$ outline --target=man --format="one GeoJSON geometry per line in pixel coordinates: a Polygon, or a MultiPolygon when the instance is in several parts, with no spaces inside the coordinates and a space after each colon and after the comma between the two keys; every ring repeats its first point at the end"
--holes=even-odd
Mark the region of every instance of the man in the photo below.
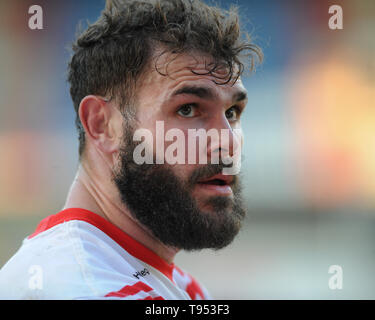
{"type": "Polygon", "coordinates": [[[209,299],[210,295],[193,277],[172,263],[178,250],[219,249],[229,244],[238,232],[245,214],[237,174],[225,174],[223,170],[237,164],[228,162],[242,144],[240,117],[246,105],[246,92],[239,78],[245,66],[238,55],[243,54],[252,63],[255,56],[261,57],[260,50],[250,42],[241,40],[237,15],[234,10],[226,12],[197,1],[170,0],[150,1],[109,1],[99,20],[82,33],[73,46],[74,53],[69,64],[70,91],[77,115],[76,122],[79,134],[80,166],[62,211],[44,219],[0,272],[0,298],[21,299],[209,299]],[[201,134],[210,131],[227,133],[227,139],[208,134],[205,144],[200,143],[201,134]],[[138,161],[147,153],[151,163],[138,161]],[[173,129],[177,130],[173,138],[166,136],[173,129]],[[191,138],[193,129],[202,131],[191,138]],[[179,161],[172,162],[177,152],[179,161]],[[208,161],[200,161],[202,153],[208,161]]]}

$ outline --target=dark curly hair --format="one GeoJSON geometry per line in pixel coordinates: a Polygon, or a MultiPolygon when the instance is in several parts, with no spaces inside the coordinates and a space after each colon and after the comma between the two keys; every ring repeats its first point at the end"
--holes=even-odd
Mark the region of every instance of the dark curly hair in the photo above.
{"type": "Polygon", "coordinates": [[[90,93],[116,99],[124,116],[130,116],[134,109],[136,98],[136,86],[141,76],[152,62],[155,49],[159,47],[163,48],[162,54],[167,53],[174,53],[197,52],[207,54],[213,58],[214,63],[207,66],[207,74],[212,74],[219,68],[225,67],[229,73],[220,78],[215,72],[216,84],[227,83],[232,80],[236,81],[247,66],[249,71],[253,70],[255,63],[255,59],[262,60],[262,53],[259,47],[252,43],[249,34],[240,32],[238,12],[238,8],[232,6],[228,11],[213,6],[209,6],[197,0],[107,0],[106,6],[98,20],[81,33],[73,44],[73,54],[68,66],[68,80],[70,84],[70,92],[76,113],[76,124],[79,135],[79,155],[81,159],[85,144],[85,134],[78,115],[78,111],[81,100],[90,93]]]}

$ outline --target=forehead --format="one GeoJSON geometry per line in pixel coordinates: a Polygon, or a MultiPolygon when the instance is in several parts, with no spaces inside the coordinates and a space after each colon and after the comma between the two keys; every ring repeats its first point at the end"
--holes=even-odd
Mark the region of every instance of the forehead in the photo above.
{"type": "Polygon", "coordinates": [[[167,53],[155,56],[150,64],[149,68],[145,73],[141,83],[137,91],[140,97],[147,93],[148,97],[157,95],[159,99],[163,97],[167,99],[170,92],[177,87],[185,83],[203,84],[212,88],[217,91],[225,93],[226,92],[230,93],[239,89],[244,89],[241,79],[235,80],[237,76],[236,69],[233,74],[232,80],[226,83],[229,78],[228,69],[223,67],[217,69],[212,73],[208,73],[214,63],[214,59],[208,55],[196,53],[184,53],[180,54],[167,53]]]}

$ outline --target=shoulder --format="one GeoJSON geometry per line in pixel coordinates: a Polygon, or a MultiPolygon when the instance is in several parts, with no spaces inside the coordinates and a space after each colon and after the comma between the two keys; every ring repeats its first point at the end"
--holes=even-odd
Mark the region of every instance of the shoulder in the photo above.
{"type": "Polygon", "coordinates": [[[64,294],[69,298],[74,290],[67,290],[67,285],[71,288],[76,287],[80,287],[80,291],[84,290],[82,284],[84,281],[84,275],[81,267],[77,260],[78,246],[78,240],[76,236],[72,236],[72,223],[67,224],[63,223],[44,231],[26,238],[19,249],[3,267],[0,271],[0,298],[7,299],[44,299],[42,298],[60,299],[64,294]]]}
{"type": "Polygon", "coordinates": [[[154,253],[140,244],[103,218],[91,212],[80,209],[70,209],[48,217],[40,222],[34,233],[24,240],[22,246],[0,271],[0,299],[157,299],[210,299],[208,292],[196,279],[173,264],[169,265],[154,253]]]}
{"type": "Polygon", "coordinates": [[[81,219],[79,220],[69,219],[58,221],[56,217],[50,216],[42,221],[31,235],[23,241],[22,245],[12,258],[6,263],[0,271],[0,298],[5,299],[72,299],[90,296],[103,296],[113,288],[117,288],[116,283],[124,283],[135,284],[135,281],[127,276],[130,267],[125,252],[116,247],[107,236],[93,225],[81,219]]]}

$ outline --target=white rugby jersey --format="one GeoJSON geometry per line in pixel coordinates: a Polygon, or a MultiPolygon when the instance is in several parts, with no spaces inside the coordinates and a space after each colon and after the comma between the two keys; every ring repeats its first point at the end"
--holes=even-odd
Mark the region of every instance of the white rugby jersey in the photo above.
{"type": "Polygon", "coordinates": [[[206,289],[200,285],[194,278],[173,264],[169,264],[160,257],[102,217],[88,210],[77,208],[67,209],[43,219],[32,234],[24,240],[21,247],[0,271],[0,299],[129,299],[152,300],[173,299],[177,300],[188,299],[211,299],[206,289]]]}

